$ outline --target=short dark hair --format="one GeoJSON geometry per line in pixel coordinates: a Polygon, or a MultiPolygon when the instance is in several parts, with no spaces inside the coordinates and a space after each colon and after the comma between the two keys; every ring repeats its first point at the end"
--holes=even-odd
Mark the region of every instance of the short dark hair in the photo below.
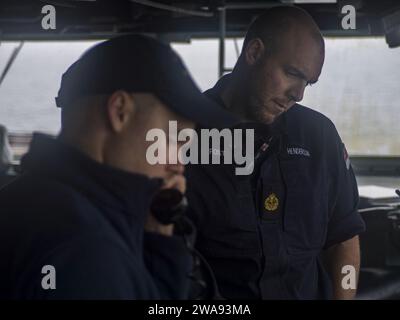
{"type": "Polygon", "coordinates": [[[318,30],[318,27],[311,16],[304,10],[298,7],[292,6],[279,6],[269,9],[259,16],[250,24],[244,40],[242,52],[244,51],[250,41],[256,38],[258,38],[262,40],[270,52],[276,50],[278,46],[280,37],[294,27],[301,25],[310,26],[311,28],[316,30],[312,35],[320,45],[324,48],[324,42],[322,37],[318,30]]]}

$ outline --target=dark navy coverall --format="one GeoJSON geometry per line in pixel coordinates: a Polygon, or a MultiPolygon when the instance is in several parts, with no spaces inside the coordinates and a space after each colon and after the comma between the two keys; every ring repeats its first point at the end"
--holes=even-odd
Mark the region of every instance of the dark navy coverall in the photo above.
{"type": "MultiPolygon", "coordinates": [[[[354,174],[345,148],[332,122],[322,114],[297,104],[276,120],[271,131],[271,141],[256,132],[256,152],[262,142],[268,141],[268,149],[261,156],[252,175],[242,176],[235,175],[232,165],[191,165],[187,167],[188,189],[187,193],[191,209],[189,215],[198,227],[197,247],[207,260],[215,274],[222,297],[233,299],[328,299],[332,297],[332,286],[328,275],[322,264],[320,254],[324,249],[349,239],[365,230],[364,222],[357,212],[358,192],[354,174]]],[[[223,101],[218,97],[218,84],[205,93],[221,105],[223,101]]]]}
{"type": "Polygon", "coordinates": [[[153,195],[160,189],[162,181],[124,171],[97,162],[73,147],[57,139],[41,134],[35,134],[28,153],[22,160],[24,173],[0,191],[0,299],[24,300],[39,299],[73,300],[88,299],[187,299],[190,283],[188,275],[191,271],[192,259],[183,240],[177,236],[168,237],[163,235],[144,231],[144,225],[153,195]],[[48,271],[43,273],[43,266],[54,267],[54,288],[42,286],[48,271]]]}

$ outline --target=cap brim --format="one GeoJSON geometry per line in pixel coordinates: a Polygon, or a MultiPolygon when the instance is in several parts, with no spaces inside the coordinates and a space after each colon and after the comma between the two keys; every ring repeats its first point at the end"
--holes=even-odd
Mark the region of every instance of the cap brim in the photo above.
{"type": "Polygon", "coordinates": [[[167,91],[160,92],[160,99],[170,108],[175,112],[203,127],[212,128],[228,128],[232,127],[240,122],[238,118],[218,104],[199,91],[196,86],[192,86],[188,82],[179,92],[167,91]]]}

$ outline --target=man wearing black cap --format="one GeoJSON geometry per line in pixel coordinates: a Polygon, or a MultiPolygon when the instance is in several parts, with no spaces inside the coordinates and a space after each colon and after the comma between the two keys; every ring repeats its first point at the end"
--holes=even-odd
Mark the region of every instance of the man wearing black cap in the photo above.
{"type": "MultiPolygon", "coordinates": [[[[149,38],[137,35],[128,35],[101,43],[92,48],[70,67],[63,76],[57,104],[62,110],[62,129],[57,139],[41,134],[35,134],[28,153],[22,160],[23,175],[0,192],[0,205],[2,209],[0,220],[0,299],[180,299],[186,297],[189,285],[187,276],[191,268],[191,260],[182,240],[174,235],[173,224],[161,224],[150,211],[151,201],[160,189],[177,189],[182,193],[186,192],[182,164],[162,164],[150,165],[146,158],[146,151],[149,145],[145,135],[150,129],[157,128],[167,132],[169,121],[177,121],[179,128],[191,128],[197,123],[214,122],[218,126],[230,120],[200,93],[179,58],[170,47],[149,38]]],[[[165,152],[180,147],[170,143],[165,148],[165,152]]]]}

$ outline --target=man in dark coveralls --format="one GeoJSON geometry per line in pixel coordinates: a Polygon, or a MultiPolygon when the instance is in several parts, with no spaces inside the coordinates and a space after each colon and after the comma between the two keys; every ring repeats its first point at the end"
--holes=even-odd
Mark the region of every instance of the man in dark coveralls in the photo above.
{"type": "Polygon", "coordinates": [[[191,207],[190,215],[198,228],[197,248],[204,255],[214,272],[222,296],[229,299],[352,299],[357,291],[352,287],[342,286],[343,277],[342,270],[353,270],[353,276],[357,279],[360,259],[358,234],[364,230],[365,225],[357,211],[358,193],[356,182],[346,151],[333,123],[325,116],[297,103],[302,100],[305,88],[318,81],[324,61],[324,40],[315,22],[305,11],[295,7],[277,7],[267,11],[252,23],[245,38],[242,51],[233,71],[219,80],[216,85],[205,93],[226,109],[250,122],[259,123],[255,128],[255,140],[256,160],[253,174],[246,176],[235,176],[234,172],[221,165],[189,166],[186,172],[188,180],[188,196],[191,207]]]}
{"type": "MultiPolygon", "coordinates": [[[[190,283],[188,275],[191,271],[191,257],[182,239],[173,234],[174,225],[160,223],[150,211],[151,200],[160,189],[173,188],[185,193],[185,181],[182,164],[150,164],[145,157],[149,143],[145,134],[154,127],[168,132],[169,121],[177,121],[178,128],[192,128],[194,124],[214,122],[219,125],[225,122],[225,111],[213,105],[197,88],[177,54],[168,46],[144,36],[128,35],[100,43],[89,50],[67,70],[63,77],[56,105],[62,108],[62,130],[57,138],[35,133],[28,153],[22,160],[23,174],[0,191],[0,299],[181,299],[187,297],[190,283]]],[[[166,147],[167,155],[169,149],[179,147],[170,142],[166,147]]]]}

